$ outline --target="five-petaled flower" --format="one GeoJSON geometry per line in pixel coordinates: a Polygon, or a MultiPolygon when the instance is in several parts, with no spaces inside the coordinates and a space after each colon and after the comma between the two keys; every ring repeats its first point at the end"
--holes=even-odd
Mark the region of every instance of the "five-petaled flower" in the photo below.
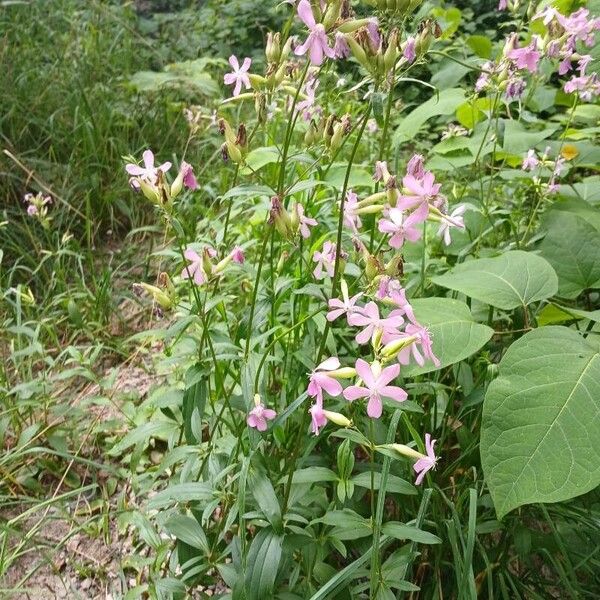
{"type": "Polygon", "coordinates": [[[400,374],[400,365],[394,365],[381,369],[380,363],[375,362],[371,365],[362,359],[358,359],[355,366],[357,373],[366,386],[360,386],[356,385],[350,386],[344,390],[344,396],[348,401],[353,401],[359,398],[368,398],[367,414],[373,418],[379,418],[383,410],[382,398],[385,397],[401,402],[407,399],[407,393],[400,387],[387,385],[400,374]]]}
{"type": "Polygon", "coordinates": [[[399,311],[394,311],[386,318],[380,318],[379,309],[375,302],[369,302],[363,308],[357,309],[348,315],[348,321],[352,326],[365,327],[355,338],[356,342],[360,344],[366,344],[371,340],[375,340],[376,336],[381,335],[385,344],[387,338],[399,335],[398,327],[402,326],[404,320],[399,311]]]}
{"type": "Polygon", "coordinates": [[[405,239],[413,242],[417,241],[422,236],[422,231],[415,226],[426,220],[429,209],[428,204],[422,203],[412,214],[406,215],[400,208],[390,208],[388,212],[388,218],[380,220],[378,226],[380,232],[390,234],[389,245],[393,248],[399,249],[404,245],[405,239]]]}
{"type": "Polygon", "coordinates": [[[127,173],[133,177],[138,177],[151,184],[155,184],[157,180],[159,172],[166,173],[172,166],[171,162],[166,162],[156,167],[154,166],[155,158],[153,152],[148,149],[143,154],[143,167],[134,163],[126,164],[125,168],[127,173]]]}
{"type": "Polygon", "coordinates": [[[251,88],[251,83],[248,74],[248,72],[252,62],[251,58],[247,57],[245,58],[241,67],[240,67],[239,62],[236,56],[232,55],[229,59],[229,62],[234,71],[224,75],[224,82],[228,85],[235,85],[233,92],[233,96],[239,96],[243,84],[246,90],[251,88]]]}
{"type": "Polygon", "coordinates": [[[330,47],[325,28],[322,23],[316,23],[309,0],[301,0],[298,5],[297,9],[298,15],[308,28],[310,32],[307,38],[303,44],[295,48],[295,53],[300,56],[309,52],[310,60],[313,65],[320,66],[323,61],[325,56],[334,59],[336,55],[334,49],[330,47]]]}

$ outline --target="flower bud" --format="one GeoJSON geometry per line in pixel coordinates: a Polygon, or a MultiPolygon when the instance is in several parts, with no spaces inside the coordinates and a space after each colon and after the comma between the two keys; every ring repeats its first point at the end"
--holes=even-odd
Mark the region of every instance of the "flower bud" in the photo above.
{"type": "Polygon", "coordinates": [[[263,125],[267,120],[266,99],[264,93],[257,93],[255,96],[255,109],[257,116],[257,121],[263,125]]]}
{"type": "Polygon", "coordinates": [[[267,35],[267,40],[265,53],[268,62],[273,63],[278,63],[280,59],[281,55],[280,32],[275,33],[269,32],[267,35]]]}
{"type": "Polygon", "coordinates": [[[393,443],[394,444],[386,444],[377,446],[376,449],[379,448],[390,450],[392,450],[400,454],[409,458],[417,459],[427,458],[426,456],[406,445],[393,443]]]}
{"type": "Polygon", "coordinates": [[[384,346],[381,352],[381,356],[388,358],[394,357],[396,355],[403,349],[409,346],[418,340],[418,336],[407,336],[394,340],[390,342],[384,346]]]}
{"type": "Polygon", "coordinates": [[[323,410],[323,413],[328,420],[339,426],[344,427],[350,427],[353,425],[352,421],[340,413],[326,410],[323,410]]]}
{"type": "Polygon", "coordinates": [[[157,186],[149,183],[142,178],[138,178],[138,182],[141,190],[144,196],[154,204],[161,205],[161,198],[160,191],[157,186]]]}
{"type": "Polygon", "coordinates": [[[161,289],[153,285],[148,284],[143,282],[135,285],[140,287],[154,299],[163,309],[167,310],[173,307],[173,299],[168,293],[161,289]]]}
{"type": "Polygon", "coordinates": [[[356,369],[351,367],[343,367],[336,370],[326,372],[328,376],[338,379],[350,379],[356,377],[356,369]]]}
{"type": "Polygon", "coordinates": [[[277,231],[284,237],[288,237],[293,229],[290,216],[283,205],[280,198],[277,196],[273,196],[271,200],[271,208],[269,220],[269,224],[274,225],[277,231]]]}

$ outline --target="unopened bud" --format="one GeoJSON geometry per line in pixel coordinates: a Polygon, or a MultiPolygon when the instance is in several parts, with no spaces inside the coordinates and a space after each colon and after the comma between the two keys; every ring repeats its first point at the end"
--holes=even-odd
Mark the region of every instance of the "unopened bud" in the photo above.
{"type": "Polygon", "coordinates": [[[408,336],[406,337],[399,338],[390,342],[384,346],[381,352],[381,355],[386,358],[390,358],[395,356],[403,349],[411,345],[418,340],[418,336],[408,336]]]}
{"type": "Polygon", "coordinates": [[[409,458],[417,459],[428,458],[419,452],[408,446],[401,444],[395,444],[387,444],[376,446],[376,449],[382,448],[383,449],[392,450],[400,454],[409,458]]]}
{"type": "Polygon", "coordinates": [[[351,367],[342,367],[342,368],[335,370],[327,372],[327,376],[332,377],[338,379],[350,379],[356,377],[356,369],[351,367]]]}
{"type": "Polygon", "coordinates": [[[353,423],[346,417],[341,413],[325,410],[323,410],[323,413],[328,420],[339,426],[344,427],[351,427],[353,423]]]}
{"type": "Polygon", "coordinates": [[[281,55],[280,32],[275,33],[269,32],[267,35],[267,40],[265,53],[268,62],[273,63],[278,63],[281,55]]]}

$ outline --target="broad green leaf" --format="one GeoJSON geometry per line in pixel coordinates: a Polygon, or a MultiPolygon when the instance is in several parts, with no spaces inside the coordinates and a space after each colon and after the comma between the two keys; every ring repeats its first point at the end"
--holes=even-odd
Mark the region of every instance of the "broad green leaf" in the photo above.
{"type": "Polygon", "coordinates": [[[481,439],[482,466],[499,518],[518,506],[536,502],[559,502],[582,494],[600,485],[600,350],[596,340],[590,342],[573,330],[563,327],[545,327],[530,332],[511,345],[499,366],[500,376],[489,385],[484,404],[481,439]]]}
{"type": "MultiPolygon", "coordinates": [[[[494,331],[488,326],[475,322],[467,305],[463,302],[447,298],[424,298],[411,301],[417,320],[429,328],[433,342],[433,350],[441,364],[439,369],[465,359],[474,354],[484,346],[491,338],[494,331]]],[[[433,371],[438,368],[431,361],[426,361],[423,367],[413,364],[403,368],[403,375],[412,376],[433,371]]]]}
{"type": "MultiPolygon", "coordinates": [[[[386,487],[387,492],[408,495],[416,495],[417,491],[413,485],[405,480],[393,474],[389,474],[388,477],[386,487]]],[[[365,488],[371,488],[371,472],[363,472],[353,477],[351,481],[357,486],[365,488]]],[[[374,489],[380,489],[381,479],[381,473],[375,471],[373,479],[373,483],[374,489]]]]}
{"type": "Polygon", "coordinates": [[[269,164],[276,163],[280,158],[280,153],[276,148],[270,147],[260,147],[249,152],[245,159],[245,166],[239,171],[244,175],[249,175],[259,170],[269,164]]]}
{"type": "Polygon", "coordinates": [[[518,121],[510,119],[506,119],[502,121],[504,128],[504,138],[503,147],[504,151],[510,154],[522,154],[548,138],[558,129],[558,125],[548,126],[542,130],[536,131],[526,127],[518,121]]]}
{"type": "Polygon", "coordinates": [[[558,275],[558,295],[565,298],[575,298],[583,291],[590,288],[597,288],[600,284],[600,234],[593,226],[576,215],[561,212],[559,217],[553,219],[548,233],[540,247],[540,251],[543,257],[547,259],[558,275]]]}
{"type": "Polygon", "coordinates": [[[454,290],[503,310],[509,310],[551,297],[558,291],[558,279],[550,264],[543,258],[532,253],[521,251],[511,251],[494,258],[473,260],[460,264],[447,273],[432,279],[435,284],[454,290]]]}
{"type": "Polygon", "coordinates": [[[178,539],[193,547],[201,550],[208,554],[210,547],[203,529],[195,518],[181,514],[177,514],[170,517],[165,524],[165,529],[178,539]]]}
{"type": "Polygon", "coordinates": [[[252,541],[248,552],[247,567],[245,575],[245,592],[248,600],[263,600],[272,597],[274,584],[281,559],[283,536],[277,534],[270,528],[265,528],[260,531],[252,541]]]}
{"type": "Polygon", "coordinates": [[[544,326],[563,323],[578,320],[590,320],[596,322],[600,322],[600,310],[591,311],[587,311],[575,308],[562,306],[557,304],[551,303],[544,307],[537,317],[538,326],[544,326]]]}
{"type": "Polygon", "coordinates": [[[444,90],[416,108],[403,119],[395,132],[393,140],[396,146],[415,137],[422,125],[432,118],[452,114],[465,100],[466,96],[464,90],[457,88],[452,88],[444,90]]]}
{"type": "Polygon", "coordinates": [[[471,35],[466,39],[467,44],[473,51],[477,55],[482,58],[488,59],[491,57],[492,49],[492,42],[490,38],[486,36],[480,35],[471,35]]]}
{"type": "Polygon", "coordinates": [[[435,535],[412,526],[406,525],[401,522],[385,522],[382,527],[383,533],[397,539],[414,541],[414,542],[426,544],[438,544],[442,541],[439,537],[435,535]]]}
{"type": "Polygon", "coordinates": [[[194,501],[203,502],[213,499],[213,492],[212,488],[208,483],[198,482],[182,483],[169,485],[166,489],[158,493],[148,501],[148,509],[154,509],[161,508],[173,503],[194,501]]]}

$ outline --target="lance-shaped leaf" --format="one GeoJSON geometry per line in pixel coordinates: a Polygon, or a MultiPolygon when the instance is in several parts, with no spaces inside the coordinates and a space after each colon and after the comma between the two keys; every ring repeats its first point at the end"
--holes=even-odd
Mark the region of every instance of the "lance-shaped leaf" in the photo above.
{"type": "Polygon", "coordinates": [[[600,484],[600,353],[599,342],[583,338],[578,332],[564,327],[544,327],[528,333],[511,346],[500,363],[500,375],[488,388],[484,404],[481,440],[482,466],[499,518],[520,505],[537,502],[558,502],[585,493],[600,484]]]}

